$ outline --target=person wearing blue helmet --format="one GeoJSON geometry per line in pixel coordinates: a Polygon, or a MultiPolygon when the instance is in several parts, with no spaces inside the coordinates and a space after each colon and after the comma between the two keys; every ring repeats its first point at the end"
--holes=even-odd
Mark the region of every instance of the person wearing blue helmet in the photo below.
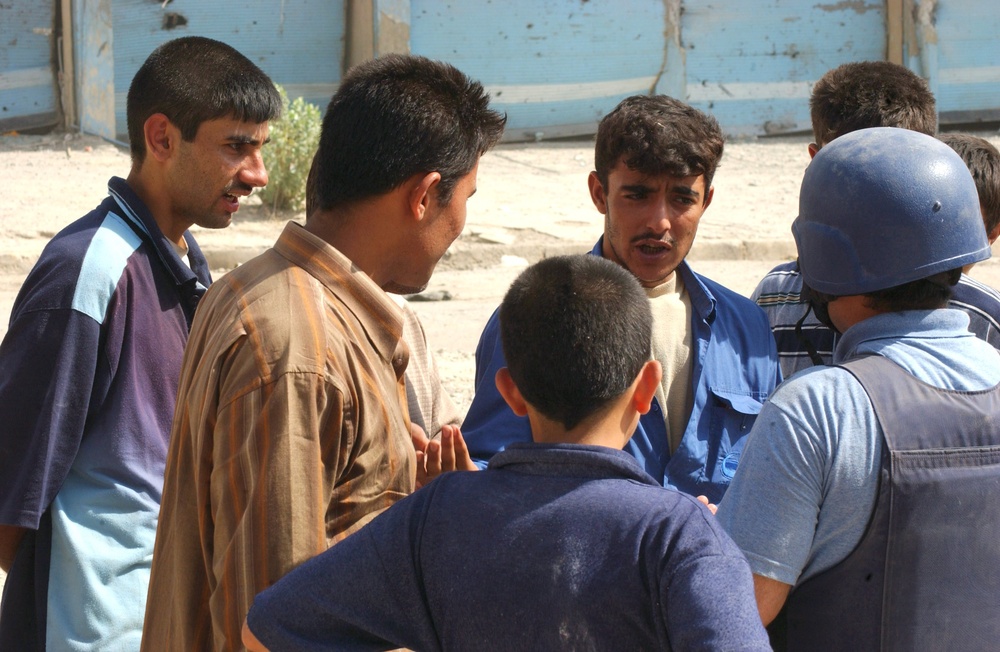
{"type": "Polygon", "coordinates": [[[803,280],[817,316],[840,333],[831,366],[818,366],[795,375],[779,387],[762,410],[748,438],[739,470],[718,510],[719,521],[746,554],[754,574],[758,606],[776,649],[800,650],[895,649],[906,650],[989,649],[1000,637],[1000,614],[995,605],[1000,589],[1000,501],[995,500],[1000,474],[1000,352],[968,331],[969,315],[946,305],[963,267],[991,256],[973,180],[960,156],[935,138],[904,129],[873,127],[844,135],[822,148],[806,171],[800,193],[800,213],[793,226],[803,280]]]}

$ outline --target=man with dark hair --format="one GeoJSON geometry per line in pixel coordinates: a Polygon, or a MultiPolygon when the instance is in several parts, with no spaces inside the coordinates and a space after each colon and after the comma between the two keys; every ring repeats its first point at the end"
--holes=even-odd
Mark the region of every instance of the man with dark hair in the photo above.
{"type": "MultiPolygon", "coordinates": [[[[605,218],[604,234],[590,253],[616,262],[634,275],[645,288],[653,313],[652,356],[665,370],[651,408],[624,449],[637,458],[644,470],[663,484],[716,502],[722,495],[738,465],[743,438],[779,377],[775,347],[764,314],[749,300],[692,271],[685,258],[692,246],[700,219],[712,201],[712,180],[725,143],[716,120],[677,100],[662,95],[628,97],[601,121],[596,138],[595,169],[589,176],[591,199],[605,218]]],[[[529,423],[512,412],[493,385],[494,376],[506,363],[499,336],[498,316],[494,314],[484,329],[476,353],[476,393],[462,429],[473,456],[484,461],[513,442],[530,440],[529,423]]]]}
{"type": "Polygon", "coordinates": [[[938,124],[935,100],[927,84],[922,78],[903,66],[885,61],[865,61],[846,63],[828,71],[814,85],[810,100],[810,115],[815,142],[808,147],[812,157],[824,145],[838,137],[857,130],[874,127],[895,127],[908,129],[933,136],[936,132],[938,124]]]}
{"type": "MultiPolygon", "coordinates": [[[[969,168],[975,182],[988,241],[992,245],[1000,235],[1000,151],[985,139],[969,134],[950,133],[938,135],[939,139],[958,153],[969,168]]],[[[953,289],[950,306],[962,309],[970,315],[970,331],[1000,350],[1000,292],[968,276],[972,264],[964,268],[960,279],[953,289]]]]}
{"type": "MultiPolygon", "coordinates": [[[[483,87],[449,65],[414,56],[391,55],[359,65],[344,77],[325,114],[316,160],[315,199],[304,226],[289,222],[273,248],[223,277],[207,293],[200,306],[185,355],[165,480],[163,505],[154,554],[143,646],[147,650],[206,650],[239,647],[241,625],[255,595],[302,562],[329,548],[414,489],[417,470],[402,381],[408,358],[400,310],[385,290],[424,288],[437,262],[464,227],[467,200],[475,191],[479,157],[501,139],[505,118],[491,109],[483,87]]],[[[456,445],[449,433],[442,444],[456,445]]]]}
{"type": "Polygon", "coordinates": [[[497,387],[513,410],[529,419],[534,443],[516,443],[494,456],[485,472],[448,474],[386,511],[361,531],[297,569],[258,596],[248,616],[243,640],[251,650],[276,649],[317,650],[354,649],[475,650],[479,649],[768,650],[767,641],[753,602],[751,580],[746,561],[703,506],[679,492],[664,489],[621,449],[652,401],[660,376],[659,364],[649,359],[652,320],[645,292],[627,270],[593,255],[544,259],[521,274],[509,289],[500,308],[501,337],[510,364],[496,376],[497,387]]]}
{"type": "MultiPolygon", "coordinates": [[[[840,136],[863,128],[892,127],[907,129],[933,136],[937,130],[937,116],[935,100],[925,81],[902,65],[881,61],[865,61],[844,64],[828,71],[814,85],[810,102],[811,118],[815,142],[808,146],[809,157],[814,157],[821,148],[840,136]]],[[[810,312],[808,303],[802,295],[802,281],[797,260],[776,266],[761,280],[751,296],[766,314],[776,342],[782,373],[785,378],[815,364],[830,364],[836,341],[836,333],[823,324],[810,312]]]]}
{"type": "Polygon", "coordinates": [[[801,189],[799,214],[792,227],[807,295],[820,319],[841,333],[831,366],[816,366],[785,381],[768,401],[749,436],[740,469],[718,510],[718,519],[745,552],[755,575],[756,596],[763,621],[770,624],[788,602],[784,615],[771,627],[777,650],[934,650],[991,649],[1000,635],[996,597],[1000,592],[1000,549],[996,542],[1000,513],[996,492],[1000,477],[1000,352],[968,331],[969,317],[946,306],[962,267],[990,257],[973,180],[958,155],[935,138],[904,129],[876,128],[852,132],[823,147],[806,170],[801,189]]]}
{"type": "Polygon", "coordinates": [[[168,42],[152,52],[136,74],[126,100],[133,162],[127,179],[111,178],[107,200],[52,238],[21,288],[0,353],[0,564],[9,570],[0,617],[0,650],[138,649],[150,564],[183,349],[197,302],[210,282],[209,266],[188,230],[192,225],[218,229],[229,224],[241,198],[268,181],[260,150],[268,138],[268,122],[281,114],[281,98],[267,75],[228,44],[194,36],[168,42]]]}

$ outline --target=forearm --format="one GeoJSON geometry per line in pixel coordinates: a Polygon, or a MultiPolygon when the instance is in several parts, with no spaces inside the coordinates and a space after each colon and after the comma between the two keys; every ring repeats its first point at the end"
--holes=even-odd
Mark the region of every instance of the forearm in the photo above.
{"type": "Polygon", "coordinates": [[[754,591],[762,623],[766,626],[772,622],[781,610],[785,603],[790,592],[791,586],[782,582],[756,574],[753,576],[754,582],[754,591]]]}
{"type": "Polygon", "coordinates": [[[15,526],[0,525],[0,568],[6,573],[10,571],[19,545],[27,529],[15,526]]]}

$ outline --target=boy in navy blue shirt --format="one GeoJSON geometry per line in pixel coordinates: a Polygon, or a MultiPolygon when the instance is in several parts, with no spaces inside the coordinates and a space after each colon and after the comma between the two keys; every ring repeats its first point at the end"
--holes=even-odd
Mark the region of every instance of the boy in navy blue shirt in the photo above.
{"type": "Polygon", "coordinates": [[[534,443],[516,443],[494,456],[483,473],[448,473],[394,506],[357,533],[293,571],[258,596],[248,616],[243,641],[253,650],[373,650],[405,647],[417,650],[518,649],[601,649],[770,650],[755,607],[749,565],[704,506],[685,494],[661,487],[622,449],[651,403],[662,370],[650,357],[651,308],[641,287],[628,270],[595,255],[546,259],[525,271],[511,286],[500,309],[501,335],[508,365],[497,373],[496,386],[516,414],[529,417],[534,443]]]}

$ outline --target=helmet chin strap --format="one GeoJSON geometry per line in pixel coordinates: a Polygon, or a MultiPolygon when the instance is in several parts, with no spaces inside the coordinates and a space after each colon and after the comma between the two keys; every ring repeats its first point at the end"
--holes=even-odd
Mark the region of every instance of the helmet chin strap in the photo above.
{"type": "Polygon", "coordinates": [[[812,310],[811,302],[807,310],[800,319],[796,322],[794,331],[799,340],[802,344],[811,360],[814,365],[823,365],[824,361],[818,353],[812,341],[805,337],[802,331],[803,324],[806,319],[812,310]]]}
{"type": "Polygon", "coordinates": [[[828,307],[829,303],[834,297],[826,294],[817,292],[806,284],[802,285],[801,298],[807,303],[808,308],[801,318],[797,321],[794,332],[804,347],[814,365],[823,365],[824,361],[818,353],[814,345],[803,333],[803,325],[810,312],[814,313],[818,321],[840,335],[839,329],[833,323],[829,316],[828,307]]]}

